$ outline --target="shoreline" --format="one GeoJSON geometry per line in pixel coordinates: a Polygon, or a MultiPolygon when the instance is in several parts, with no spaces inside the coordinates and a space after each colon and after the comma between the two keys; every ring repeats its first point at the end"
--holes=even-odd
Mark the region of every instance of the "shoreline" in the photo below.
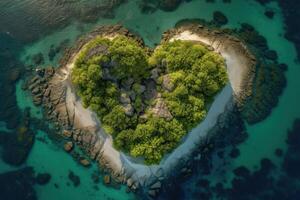
{"type": "Polygon", "coordinates": [[[183,142],[170,154],[165,156],[159,165],[154,165],[150,166],[134,163],[124,154],[114,149],[111,136],[105,134],[101,128],[101,124],[94,113],[88,109],[84,109],[79,98],[76,95],[69,78],[69,74],[77,54],[84,46],[87,42],[97,35],[113,36],[117,34],[124,34],[130,37],[135,37],[129,31],[119,26],[108,26],[102,27],[92,32],[85,37],[80,39],[76,46],[68,52],[55,73],[45,78],[47,86],[41,97],[44,107],[49,107],[47,114],[52,120],[56,121],[63,131],[71,131],[71,136],[73,141],[84,149],[91,158],[95,160],[103,167],[109,170],[114,178],[123,183],[126,183],[131,190],[136,190],[141,186],[149,189],[148,194],[153,197],[162,188],[161,184],[169,175],[174,168],[178,165],[182,159],[186,159],[201,142],[203,138],[208,137],[211,130],[218,126],[222,126],[217,122],[220,116],[231,111],[232,105],[236,103],[242,105],[242,102],[251,94],[250,90],[254,73],[255,59],[249,52],[244,44],[234,37],[216,31],[210,30],[198,25],[186,26],[170,30],[163,35],[162,41],[170,41],[173,39],[179,39],[197,41],[201,42],[213,47],[215,51],[220,52],[225,57],[230,81],[216,97],[207,114],[206,118],[196,127],[186,135],[183,142]],[[238,66],[245,66],[242,70],[238,66]]]}

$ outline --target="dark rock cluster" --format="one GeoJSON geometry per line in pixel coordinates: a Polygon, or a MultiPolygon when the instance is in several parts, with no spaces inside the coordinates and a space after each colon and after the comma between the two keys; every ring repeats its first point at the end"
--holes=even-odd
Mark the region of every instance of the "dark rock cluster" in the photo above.
{"type": "Polygon", "coordinates": [[[278,0],[279,4],[282,10],[285,21],[286,26],[286,30],[285,37],[289,40],[293,42],[296,48],[298,55],[298,60],[300,60],[300,39],[299,35],[300,29],[300,21],[298,20],[300,16],[300,12],[298,8],[300,7],[300,1],[290,0],[278,0]]]}
{"type": "Polygon", "coordinates": [[[37,200],[37,196],[34,187],[35,184],[43,185],[48,184],[51,178],[51,175],[47,173],[43,173],[35,175],[34,169],[31,167],[25,167],[20,169],[3,173],[0,174],[0,199],[11,200],[37,200]]]}
{"type": "Polygon", "coordinates": [[[213,21],[216,25],[220,26],[225,25],[228,23],[228,19],[227,18],[223,13],[219,11],[215,11],[213,14],[213,21]]]}
{"type": "Polygon", "coordinates": [[[80,184],[80,177],[76,175],[73,171],[69,171],[68,177],[71,182],[72,182],[74,187],[78,187],[80,184]]]}
{"type": "MultiPolygon", "coordinates": [[[[228,163],[230,159],[230,154],[237,154],[236,150],[236,145],[244,142],[247,137],[247,133],[245,131],[245,126],[243,120],[237,107],[233,107],[232,112],[225,113],[219,117],[218,124],[211,132],[207,138],[203,138],[197,150],[193,152],[193,156],[189,158],[183,158],[181,164],[177,166],[172,175],[167,180],[165,185],[164,183],[160,194],[157,199],[210,199],[213,197],[213,193],[220,197],[225,199],[224,189],[221,183],[214,187],[210,183],[210,181],[203,177],[211,175],[214,173],[226,173],[222,167],[228,163]],[[195,188],[190,188],[189,191],[182,187],[186,184],[192,185],[191,183],[195,184],[195,188]],[[225,163],[216,170],[216,163],[225,163]],[[188,193],[192,191],[192,194],[188,193]]],[[[238,171],[239,175],[243,173],[243,170],[239,170],[242,172],[238,171]]]]}
{"type": "Polygon", "coordinates": [[[29,120],[29,111],[28,108],[24,114],[23,113],[22,121],[18,127],[12,131],[10,132],[1,132],[0,141],[0,145],[2,145],[3,149],[1,153],[2,158],[5,162],[9,164],[18,166],[24,163],[30,152],[34,142],[35,136],[35,134],[30,127],[29,120]]]}
{"type": "MultiPolygon", "coordinates": [[[[300,1],[290,0],[278,0],[277,1],[282,11],[284,18],[286,26],[285,27],[286,29],[285,38],[293,42],[296,48],[298,55],[298,61],[300,58],[300,39],[299,35],[300,29],[300,21],[298,20],[300,16],[300,13],[298,8],[300,7],[300,1]]],[[[265,6],[269,3],[275,1],[277,0],[275,0],[254,0],[265,6]]],[[[267,10],[265,13],[266,17],[272,18],[274,14],[272,11],[267,10]]]]}
{"type": "Polygon", "coordinates": [[[4,42],[0,41],[1,42],[0,51],[0,76],[1,80],[0,89],[0,121],[4,121],[6,124],[6,128],[13,129],[17,127],[20,121],[21,117],[21,112],[17,106],[16,97],[16,90],[15,83],[19,80],[22,73],[24,72],[23,65],[20,64],[15,57],[15,52],[19,52],[19,48],[13,49],[9,48],[8,45],[13,45],[14,43],[11,38],[4,37],[4,40],[7,41],[7,47],[4,42]]]}
{"type": "Polygon", "coordinates": [[[253,85],[253,91],[254,91],[252,95],[242,109],[243,115],[247,121],[247,122],[252,124],[261,121],[267,117],[271,112],[274,107],[276,107],[278,100],[284,89],[286,85],[286,79],[285,75],[286,65],[278,63],[278,57],[276,51],[269,49],[266,39],[255,30],[254,27],[249,24],[243,23],[237,33],[249,46],[257,54],[258,60],[257,66],[256,75],[253,85]]]}
{"type": "Polygon", "coordinates": [[[300,119],[296,119],[294,122],[292,130],[289,130],[288,133],[288,137],[287,142],[288,146],[289,146],[284,158],[283,169],[284,167],[284,169],[290,177],[292,177],[296,178],[300,180],[300,170],[299,172],[300,164],[300,119]]]}

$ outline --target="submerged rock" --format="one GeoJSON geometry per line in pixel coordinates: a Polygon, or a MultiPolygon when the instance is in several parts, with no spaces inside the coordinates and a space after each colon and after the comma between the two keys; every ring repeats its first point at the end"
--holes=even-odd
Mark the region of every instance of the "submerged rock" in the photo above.
{"type": "Polygon", "coordinates": [[[266,10],[268,11],[265,11],[264,15],[265,13],[265,17],[266,15],[269,19],[273,19],[275,14],[274,11],[270,10],[266,10]]]}
{"type": "Polygon", "coordinates": [[[160,0],[159,3],[159,8],[165,11],[172,11],[176,9],[180,4],[183,1],[181,0],[160,0]]]}
{"type": "Polygon", "coordinates": [[[89,160],[85,158],[81,158],[79,161],[81,165],[85,167],[89,167],[91,164],[89,160]]]}
{"type": "Polygon", "coordinates": [[[66,130],[63,131],[63,136],[67,138],[71,138],[72,136],[72,131],[66,130]]]}
{"type": "Polygon", "coordinates": [[[68,177],[72,182],[75,187],[79,186],[80,184],[80,180],[79,176],[75,175],[73,171],[69,171],[68,177]]]}
{"type": "Polygon", "coordinates": [[[111,177],[109,175],[105,175],[103,178],[103,182],[107,185],[109,185],[111,182],[111,177]]]}
{"type": "Polygon", "coordinates": [[[20,78],[20,76],[21,70],[19,68],[16,68],[12,69],[9,73],[9,80],[14,83],[15,82],[20,78]]]}
{"type": "Polygon", "coordinates": [[[152,185],[151,186],[150,188],[153,189],[159,189],[163,186],[162,185],[160,181],[158,181],[152,185]]]}
{"type": "Polygon", "coordinates": [[[278,56],[276,51],[272,50],[268,50],[265,54],[265,57],[271,60],[275,60],[273,61],[277,60],[278,56]]]}
{"type": "Polygon", "coordinates": [[[44,185],[48,183],[49,183],[50,179],[51,179],[51,175],[47,173],[39,173],[36,177],[36,182],[40,185],[44,185]]]}
{"type": "Polygon", "coordinates": [[[37,196],[33,186],[35,182],[34,179],[34,172],[32,167],[26,167],[16,171],[12,171],[0,174],[0,199],[7,200],[37,200],[37,196]]]}
{"type": "Polygon", "coordinates": [[[213,19],[216,24],[222,26],[220,25],[224,25],[228,23],[228,19],[227,18],[223,13],[219,11],[215,11],[213,14],[213,19]]]}
{"type": "Polygon", "coordinates": [[[37,53],[39,54],[36,54],[32,56],[32,60],[34,64],[39,65],[44,64],[44,58],[42,53],[37,53]]]}
{"type": "Polygon", "coordinates": [[[34,133],[33,133],[25,127],[20,127],[16,132],[12,133],[6,133],[6,138],[7,138],[4,144],[3,149],[2,156],[3,160],[9,164],[18,166],[22,164],[27,158],[33,145],[35,136],[34,137],[34,133]]]}

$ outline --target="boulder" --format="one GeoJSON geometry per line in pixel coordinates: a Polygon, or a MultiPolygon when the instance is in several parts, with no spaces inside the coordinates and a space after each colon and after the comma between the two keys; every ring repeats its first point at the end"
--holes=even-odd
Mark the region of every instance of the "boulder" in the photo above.
{"type": "Polygon", "coordinates": [[[136,93],[134,91],[130,91],[129,95],[131,100],[131,101],[135,101],[136,97],[136,93]]]}
{"type": "Polygon", "coordinates": [[[11,82],[15,82],[19,79],[20,75],[20,69],[19,68],[15,68],[11,70],[9,74],[9,79],[11,82]]]}
{"type": "Polygon", "coordinates": [[[155,197],[156,197],[157,192],[155,191],[157,190],[149,190],[148,193],[149,196],[154,198],[155,197]]]}
{"type": "Polygon", "coordinates": [[[122,92],[120,96],[120,102],[123,104],[130,104],[131,102],[130,98],[128,94],[124,92],[122,92]]]}
{"type": "Polygon", "coordinates": [[[63,136],[67,138],[71,138],[72,136],[72,132],[68,130],[64,130],[63,132],[63,136]]]}
{"type": "Polygon", "coordinates": [[[36,178],[36,182],[40,185],[44,185],[48,183],[49,183],[50,179],[51,179],[51,175],[47,173],[41,173],[37,174],[36,178]]]}
{"type": "Polygon", "coordinates": [[[49,97],[51,93],[51,89],[49,88],[47,88],[44,93],[45,98],[46,97],[49,97]]]}
{"type": "Polygon", "coordinates": [[[52,67],[47,67],[45,70],[45,76],[46,78],[49,77],[53,76],[55,72],[55,69],[52,67]]]}
{"type": "Polygon", "coordinates": [[[276,51],[272,50],[268,50],[267,52],[266,50],[265,57],[271,60],[275,60],[273,61],[277,60],[278,56],[276,51]]]}
{"type": "Polygon", "coordinates": [[[130,104],[128,104],[124,106],[125,114],[128,116],[133,116],[134,112],[134,109],[132,105],[130,104]]]}
{"type": "Polygon", "coordinates": [[[161,71],[157,68],[155,68],[151,70],[151,78],[156,81],[157,80],[159,76],[159,71],[161,71]]]}
{"type": "Polygon", "coordinates": [[[81,165],[85,167],[89,167],[91,165],[90,161],[85,158],[81,158],[79,162],[80,162],[81,165]]]}
{"type": "Polygon", "coordinates": [[[227,18],[223,13],[219,11],[215,11],[213,14],[213,19],[216,24],[222,26],[220,25],[224,25],[228,23],[228,19],[227,18]]]}
{"type": "Polygon", "coordinates": [[[146,86],[142,85],[140,85],[140,93],[144,93],[146,90],[146,86]]]}
{"type": "Polygon", "coordinates": [[[104,183],[107,185],[109,185],[111,182],[111,177],[109,175],[105,175],[103,178],[104,183]]]}
{"type": "Polygon", "coordinates": [[[39,93],[40,92],[40,88],[39,87],[35,87],[34,89],[33,87],[32,94],[34,94],[35,95],[39,93]]]}
{"type": "Polygon", "coordinates": [[[88,132],[82,135],[82,140],[83,144],[88,145],[91,143],[92,138],[92,134],[91,134],[88,132]]]}
{"type": "Polygon", "coordinates": [[[102,147],[103,143],[99,140],[97,140],[90,151],[90,155],[91,159],[96,159],[96,158],[102,147]]]}
{"type": "Polygon", "coordinates": [[[74,144],[73,146],[73,142],[69,141],[70,142],[66,142],[64,145],[64,149],[67,153],[68,152],[72,151],[74,144]]]}
{"type": "Polygon", "coordinates": [[[160,181],[155,182],[150,188],[153,189],[160,189],[162,185],[160,181]]]}
{"type": "Polygon", "coordinates": [[[35,95],[37,96],[33,96],[33,103],[37,106],[41,105],[42,103],[42,95],[35,95]]]}
{"type": "Polygon", "coordinates": [[[275,15],[274,11],[270,10],[266,10],[268,11],[264,11],[266,12],[264,13],[266,17],[270,18],[268,19],[273,19],[274,15],[275,15]]]}
{"type": "Polygon", "coordinates": [[[102,73],[103,79],[106,80],[114,80],[114,78],[110,73],[109,69],[107,68],[103,68],[102,73]]]}
{"type": "Polygon", "coordinates": [[[174,85],[171,80],[169,76],[170,75],[164,75],[162,79],[162,85],[163,89],[170,91],[172,91],[174,89],[174,85]]]}
{"type": "Polygon", "coordinates": [[[156,97],[157,93],[156,88],[156,82],[153,80],[151,79],[147,81],[146,84],[146,90],[143,94],[143,97],[146,99],[151,99],[155,97],[156,97]]]}
{"type": "Polygon", "coordinates": [[[130,177],[127,181],[127,186],[130,188],[134,183],[132,179],[130,177]]]}
{"type": "Polygon", "coordinates": [[[42,53],[38,53],[34,55],[33,55],[32,59],[33,63],[37,65],[44,64],[44,58],[42,53]]]}
{"type": "Polygon", "coordinates": [[[79,186],[80,184],[80,180],[79,176],[75,175],[73,171],[69,171],[68,177],[72,182],[75,187],[79,186]]]}
{"type": "Polygon", "coordinates": [[[155,105],[151,110],[152,113],[156,116],[167,119],[167,120],[171,120],[173,117],[172,115],[168,109],[168,108],[166,104],[162,98],[157,98],[156,101],[155,105]]]}

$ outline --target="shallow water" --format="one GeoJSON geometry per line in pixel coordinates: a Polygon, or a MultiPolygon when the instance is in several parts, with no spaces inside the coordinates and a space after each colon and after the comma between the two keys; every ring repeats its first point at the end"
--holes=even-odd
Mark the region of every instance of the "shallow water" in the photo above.
{"type": "MultiPolygon", "coordinates": [[[[57,55],[52,62],[47,57],[51,45],[57,46],[64,40],[69,39],[71,43],[82,34],[89,31],[98,25],[120,23],[129,29],[139,34],[145,41],[147,45],[153,46],[160,41],[161,34],[166,30],[174,26],[178,20],[188,18],[199,18],[211,20],[213,11],[220,10],[228,17],[229,23],[224,27],[233,28],[239,27],[241,23],[246,22],[252,25],[267,39],[269,47],[277,51],[279,56],[279,61],[287,64],[290,67],[286,73],[287,81],[287,85],[277,107],[273,110],[271,115],[265,120],[257,124],[246,127],[250,137],[243,144],[239,145],[240,155],[237,159],[232,160],[228,168],[228,173],[221,175],[217,174],[210,177],[213,180],[225,179],[227,182],[233,177],[231,170],[239,166],[243,165],[250,169],[254,169],[259,166],[259,163],[262,158],[268,158],[278,165],[282,162],[274,153],[276,148],[280,148],[286,150],[287,147],[285,142],[287,130],[291,128],[293,120],[300,116],[299,102],[300,96],[299,88],[300,84],[300,80],[298,77],[300,73],[300,65],[296,61],[296,51],[292,43],[288,41],[283,37],[284,33],[284,27],[282,15],[280,9],[276,3],[269,4],[268,7],[273,9],[276,13],[273,19],[267,18],[264,14],[265,8],[254,1],[233,1],[229,4],[222,3],[220,0],[215,3],[207,3],[204,1],[196,0],[188,3],[184,3],[175,11],[171,12],[157,11],[151,14],[143,14],[138,11],[138,6],[137,1],[131,1],[120,6],[116,11],[116,17],[113,19],[100,19],[95,23],[89,24],[85,24],[76,20],[66,27],[57,30],[35,42],[25,46],[19,56],[21,61],[27,65],[31,63],[29,57],[40,52],[44,55],[45,62],[42,66],[57,65],[59,59],[61,54],[57,55]]],[[[92,171],[96,170],[96,165],[89,169],[84,168],[75,163],[71,157],[48,139],[46,133],[39,131],[37,136],[46,138],[47,143],[36,140],[25,165],[33,166],[36,171],[41,172],[49,172],[52,176],[51,182],[45,186],[36,186],[36,190],[39,198],[43,200],[58,199],[129,199],[135,198],[133,194],[127,194],[124,187],[120,190],[109,188],[105,186],[101,183],[97,185],[99,189],[98,191],[93,188],[94,185],[90,177],[92,171]],[[81,184],[77,188],[67,185],[69,169],[73,171],[80,176],[81,184]],[[55,188],[54,183],[58,184],[60,188],[55,188]]],[[[31,107],[31,115],[37,118],[41,119],[42,117],[40,109],[34,106],[29,95],[21,89],[22,82],[21,81],[16,84],[16,95],[19,108],[23,110],[27,107],[31,107]]],[[[8,165],[0,161],[0,171],[4,172],[15,168],[8,165]]],[[[18,13],[16,20],[22,17],[22,13],[18,13]]],[[[4,129],[4,124],[0,122],[0,130],[4,129]]],[[[0,8],[6,10],[5,5],[0,8]]]]}

